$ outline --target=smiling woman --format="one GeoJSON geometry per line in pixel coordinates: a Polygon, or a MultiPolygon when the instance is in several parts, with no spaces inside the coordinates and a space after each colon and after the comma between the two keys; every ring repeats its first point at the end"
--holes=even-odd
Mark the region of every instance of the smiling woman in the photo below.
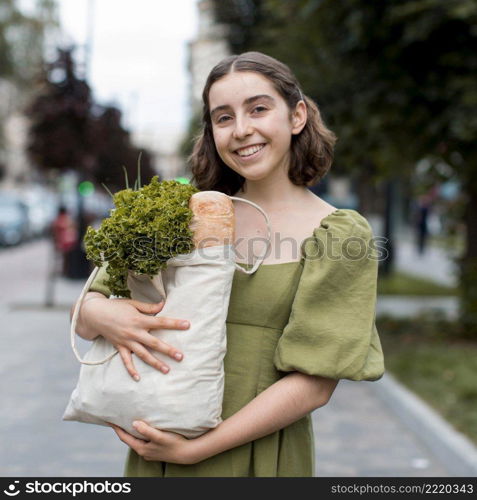
{"type": "Polygon", "coordinates": [[[199,188],[222,190],[228,194],[234,194],[244,185],[245,179],[239,168],[249,164],[246,159],[255,160],[267,156],[267,161],[272,161],[271,169],[284,168],[291,182],[299,186],[313,185],[326,174],[331,165],[336,137],[326,126],[315,103],[303,94],[295,77],[285,65],[274,59],[258,53],[247,53],[226,58],[213,68],[206,82],[203,93],[203,133],[197,142],[191,158],[192,169],[199,188]],[[228,164],[229,158],[239,170],[228,164]],[[254,147],[253,153],[249,148],[254,147]]]}
{"type": "MultiPolygon", "coordinates": [[[[306,189],[326,175],[332,161],[335,136],[324,124],[315,103],[303,94],[297,81],[287,66],[264,54],[252,52],[226,58],[211,70],[203,91],[203,130],[196,142],[191,159],[194,183],[200,190],[215,190],[259,204],[269,216],[273,229],[271,253],[265,255],[264,263],[253,276],[235,272],[227,317],[227,351],[224,361],[225,376],[221,424],[193,440],[157,429],[142,421],[133,424],[142,440],[116,427],[116,434],[131,448],[126,467],[127,476],[218,476],[223,477],[314,476],[314,443],[310,412],[328,403],[339,379],[378,380],[384,372],[382,351],[375,323],[377,260],[371,244],[372,232],[367,220],[355,210],[337,209],[306,189]],[[301,246],[301,260],[273,244],[277,236],[301,246]],[[357,239],[367,251],[357,257],[345,251],[348,243],[357,239]]],[[[260,233],[258,219],[239,204],[235,207],[236,241],[248,243],[260,233]]],[[[84,328],[95,328],[112,307],[107,301],[96,301],[95,313],[83,318],[84,328]]],[[[127,340],[139,338],[130,326],[138,324],[138,318],[128,319],[124,313],[124,320],[115,322],[119,335],[131,330],[127,340]]],[[[103,283],[94,283],[90,290],[108,295],[103,283]]]]}
{"type": "Polygon", "coordinates": [[[305,102],[299,101],[292,113],[268,79],[258,73],[250,72],[232,72],[220,79],[212,86],[209,94],[214,142],[221,160],[242,177],[246,168],[248,178],[257,181],[269,175],[276,170],[281,170],[286,176],[290,160],[289,155],[292,136],[300,133],[306,123],[307,116],[305,102]]]}

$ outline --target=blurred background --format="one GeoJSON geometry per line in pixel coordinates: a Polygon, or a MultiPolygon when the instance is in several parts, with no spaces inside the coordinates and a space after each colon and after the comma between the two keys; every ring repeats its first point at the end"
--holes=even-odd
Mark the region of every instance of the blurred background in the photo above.
{"type": "MultiPolygon", "coordinates": [[[[0,311],[3,318],[0,336],[3,410],[0,431],[4,445],[0,455],[0,475],[121,475],[122,448],[107,430],[59,421],[79,369],[68,349],[68,312],[92,269],[85,256],[82,239],[87,226],[97,226],[112,207],[109,193],[125,187],[125,174],[134,181],[140,156],[142,183],[154,176],[186,182],[191,178],[186,159],[199,126],[202,88],[210,69],[226,55],[257,49],[286,62],[297,76],[305,93],[316,101],[327,124],[339,136],[332,171],[311,190],[337,207],[356,209],[370,221],[375,235],[386,241],[386,258],[379,263],[377,323],[384,347],[387,371],[466,439],[472,454],[477,443],[477,8],[475,0],[288,0],[187,0],[163,2],[112,0],[1,0],[0,11],[0,311]],[[106,451],[91,457],[93,440],[106,451]],[[24,433],[33,433],[36,440],[28,445],[24,433]],[[51,451],[49,461],[40,460],[45,448],[51,451]]],[[[317,423],[317,449],[324,443],[317,467],[329,475],[458,475],[455,469],[411,437],[409,449],[402,452],[399,463],[385,467],[380,446],[364,428],[362,445],[374,466],[345,452],[348,434],[356,423],[343,417],[340,428],[330,422],[347,407],[339,401],[320,411],[324,420],[317,423]]],[[[365,383],[373,415],[384,411],[382,421],[396,416],[372,405],[375,396],[365,383]]],[[[342,392],[359,404],[359,391],[342,392]]]]}

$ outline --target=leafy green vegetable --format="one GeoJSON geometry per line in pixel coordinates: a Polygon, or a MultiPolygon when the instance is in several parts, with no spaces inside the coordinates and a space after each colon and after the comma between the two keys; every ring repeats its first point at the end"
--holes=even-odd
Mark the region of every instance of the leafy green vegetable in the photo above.
{"type": "MultiPolygon", "coordinates": [[[[152,277],[166,267],[167,260],[179,254],[187,253],[193,250],[192,231],[188,228],[193,215],[188,205],[190,197],[199,190],[193,186],[175,181],[159,181],[156,175],[149,184],[134,190],[127,188],[113,195],[114,208],[109,217],[103,220],[99,229],[87,228],[84,240],[87,258],[100,268],[107,261],[109,279],[104,282],[114,295],[131,298],[130,292],[127,287],[128,270],[152,277]]],[[[140,186],[140,182],[136,181],[136,186],[140,186]]]]}

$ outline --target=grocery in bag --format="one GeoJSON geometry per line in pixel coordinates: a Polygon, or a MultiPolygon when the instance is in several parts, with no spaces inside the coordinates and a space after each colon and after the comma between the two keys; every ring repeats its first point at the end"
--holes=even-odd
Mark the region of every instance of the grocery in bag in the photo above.
{"type": "MultiPolygon", "coordinates": [[[[150,333],[185,353],[182,361],[173,365],[166,376],[133,354],[134,363],[142,377],[137,383],[128,373],[115,348],[101,336],[96,339],[82,360],[75,346],[76,323],[82,300],[99,270],[96,266],[84,287],[72,319],[71,338],[73,350],[82,364],[78,381],[63,415],[63,419],[103,425],[114,423],[136,437],[142,437],[132,426],[133,421],[142,420],[156,428],[181,434],[191,439],[217,426],[221,421],[224,374],[223,361],[226,351],[226,321],[233,276],[236,269],[249,274],[254,273],[265,256],[257,260],[250,270],[244,269],[235,262],[233,200],[249,203],[259,210],[266,219],[270,241],[270,228],[267,216],[260,207],[250,202],[214,191],[195,192],[190,198],[189,207],[193,214],[189,227],[192,232],[194,248],[186,253],[180,253],[167,260],[166,265],[152,277],[129,270],[127,274],[127,286],[133,299],[154,303],[164,298],[166,303],[158,315],[190,320],[189,330],[155,330],[150,333]]],[[[151,350],[156,357],[166,360],[167,356],[151,350]]]]}

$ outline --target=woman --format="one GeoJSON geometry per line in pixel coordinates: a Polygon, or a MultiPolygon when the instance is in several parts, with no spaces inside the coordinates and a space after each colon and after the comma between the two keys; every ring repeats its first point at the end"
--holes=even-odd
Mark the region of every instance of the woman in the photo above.
{"type": "MultiPolygon", "coordinates": [[[[325,126],[313,101],[304,95],[289,68],[277,60],[256,51],[226,58],[211,70],[203,92],[203,130],[196,142],[191,160],[195,186],[203,190],[216,190],[255,202],[268,213],[274,231],[271,249],[255,275],[235,274],[227,319],[227,348],[222,423],[214,429],[195,439],[188,440],[176,434],[155,429],[140,421],[134,426],[145,438],[139,440],[115,426],[117,435],[131,448],[126,467],[127,476],[314,476],[314,445],[310,412],[326,404],[340,379],[375,380],[381,377],[384,369],[380,343],[374,322],[375,314],[377,263],[371,248],[371,230],[365,218],[353,210],[335,208],[306,189],[326,175],[331,163],[335,136],[325,126]]],[[[101,334],[117,347],[131,376],[138,378],[131,353],[165,372],[175,367],[162,365],[144,346],[166,353],[173,359],[180,360],[182,353],[160,342],[147,332],[154,328],[182,328],[179,318],[151,317],[141,313],[158,313],[163,306],[139,303],[133,300],[104,300],[110,293],[103,285],[104,269],[94,283],[81,312],[78,333],[85,338],[91,339],[101,334]]],[[[239,202],[236,206],[236,231],[237,253],[251,260],[250,241],[261,236],[259,216],[239,202]]]]}

